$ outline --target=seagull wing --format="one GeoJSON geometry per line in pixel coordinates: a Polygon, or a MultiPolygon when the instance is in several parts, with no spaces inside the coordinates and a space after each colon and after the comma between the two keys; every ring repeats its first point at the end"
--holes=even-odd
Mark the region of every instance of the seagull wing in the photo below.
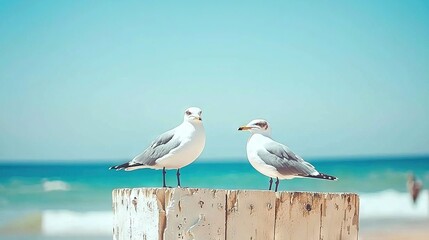
{"type": "Polygon", "coordinates": [[[310,163],[306,162],[299,156],[294,153],[286,146],[275,141],[271,141],[271,142],[264,144],[262,148],[257,151],[257,155],[268,165],[275,167],[278,172],[283,175],[308,176],[317,173],[314,167],[310,163]]]}
{"type": "Polygon", "coordinates": [[[137,156],[130,162],[130,166],[136,166],[143,165],[150,166],[155,164],[157,160],[165,156],[175,149],[179,146],[181,142],[177,136],[175,136],[176,128],[166,132],[157,137],[145,151],[137,156]]]}

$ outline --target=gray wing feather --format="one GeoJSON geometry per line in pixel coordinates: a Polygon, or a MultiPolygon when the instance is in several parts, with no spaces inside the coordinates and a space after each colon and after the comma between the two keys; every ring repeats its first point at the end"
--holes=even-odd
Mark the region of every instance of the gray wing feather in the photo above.
{"type": "Polygon", "coordinates": [[[155,164],[158,159],[163,157],[169,153],[180,145],[180,141],[178,139],[174,139],[174,129],[159,135],[145,151],[137,156],[131,161],[131,165],[146,165],[150,166],[155,164]]]}
{"type": "Polygon", "coordinates": [[[314,167],[310,163],[306,162],[299,156],[295,154],[290,150],[286,146],[276,142],[271,142],[264,145],[264,149],[259,150],[257,153],[260,158],[267,164],[275,167],[280,174],[284,175],[307,176],[313,174],[317,172],[314,167]]]}

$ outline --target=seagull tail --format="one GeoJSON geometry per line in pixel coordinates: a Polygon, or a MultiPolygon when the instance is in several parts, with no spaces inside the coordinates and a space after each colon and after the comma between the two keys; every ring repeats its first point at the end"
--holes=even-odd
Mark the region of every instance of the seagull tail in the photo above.
{"type": "Polygon", "coordinates": [[[338,178],[333,176],[321,173],[319,173],[315,175],[311,175],[305,176],[311,178],[315,178],[327,180],[334,180],[334,181],[338,180],[338,178]]]}
{"type": "Polygon", "coordinates": [[[120,165],[112,166],[108,169],[111,170],[113,169],[118,171],[119,170],[125,169],[129,167],[130,165],[128,162],[120,165]]]}

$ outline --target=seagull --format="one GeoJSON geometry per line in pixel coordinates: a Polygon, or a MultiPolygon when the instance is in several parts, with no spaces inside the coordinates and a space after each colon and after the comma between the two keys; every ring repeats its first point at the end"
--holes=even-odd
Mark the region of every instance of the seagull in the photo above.
{"type": "Polygon", "coordinates": [[[299,156],[294,153],[286,146],[273,140],[271,137],[271,129],[267,121],[262,119],[251,120],[247,125],[239,127],[238,131],[250,131],[252,134],[247,143],[247,156],[250,163],[255,169],[264,175],[270,177],[269,186],[269,190],[271,190],[273,178],[276,178],[275,192],[277,192],[279,183],[279,179],[290,179],[298,177],[305,178],[315,178],[329,180],[337,180],[336,177],[318,172],[311,164],[305,161],[299,156]]]}
{"type": "Polygon", "coordinates": [[[165,179],[166,169],[177,169],[176,173],[178,186],[181,187],[180,178],[180,168],[184,167],[192,163],[203,151],[205,144],[205,131],[202,122],[202,109],[195,107],[190,107],[185,111],[183,121],[179,126],[164,133],[159,136],[151,143],[149,147],[130,161],[120,165],[110,167],[109,169],[122,170],[129,171],[143,168],[158,169],[156,170],[162,169],[163,177],[163,187],[166,187],[165,179]]]}

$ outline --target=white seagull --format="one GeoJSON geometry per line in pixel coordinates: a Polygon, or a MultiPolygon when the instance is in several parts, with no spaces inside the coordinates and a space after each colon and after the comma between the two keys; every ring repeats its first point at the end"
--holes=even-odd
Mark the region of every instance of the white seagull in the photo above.
{"type": "Polygon", "coordinates": [[[177,177],[178,187],[181,187],[179,169],[190,164],[202,153],[205,145],[205,131],[203,126],[201,117],[202,113],[201,109],[196,107],[190,107],[185,111],[183,123],[173,129],[162,134],[155,139],[148,148],[129,162],[120,165],[109,167],[112,169],[129,171],[142,168],[159,169],[163,169],[163,187],[166,187],[165,179],[166,169],[177,169],[177,177]]]}
{"type": "Polygon", "coordinates": [[[290,179],[298,177],[309,178],[316,178],[328,180],[337,180],[336,177],[327,175],[319,172],[309,163],[305,161],[299,156],[295,154],[286,146],[273,140],[271,137],[271,129],[266,120],[256,119],[244,126],[241,126],[238,130],[242,131],[246,130],[251,132],[252,134],[247,143],[247,156],[250,163],[255,169],[264,175],[270,177],[269,186],[269,190],[271,190],[272,182],[272,178],[276,178],[275,187],[276,193],[277,191],[279,183],[279,179],[290,179]]]}

